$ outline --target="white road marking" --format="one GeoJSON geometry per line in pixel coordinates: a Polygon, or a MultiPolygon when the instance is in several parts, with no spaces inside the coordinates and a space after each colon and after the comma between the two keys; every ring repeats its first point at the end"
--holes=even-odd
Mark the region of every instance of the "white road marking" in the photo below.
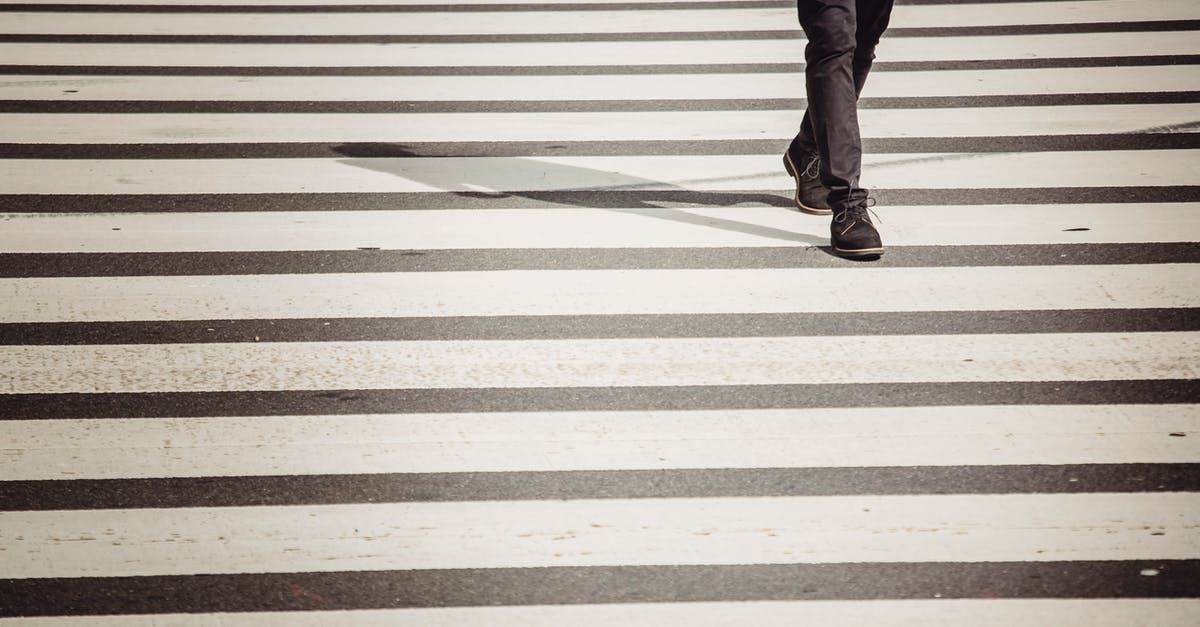
{"type": "MultiPolygon", "coordinates": [[[[15,63],[41,65],[81,65],[286,67],[471,66],[562,66],[751,63],[798,63],[803,60],[804,38],[789,39],[762,39],[691,41],[628,41],[615,46],[610,42],[447,43],[396,44],[284,44],[168,44],[34,43],[0,43],[0,57],[15,63]]],[[[1150,56],[1195,54],[1194,33],[1190,31],[1154,32],[1152,39],[1142,32],[1070,33],[1039,35],[889,38],[880,43],[881,61],[976,60],[1038,58],[1103,58],[1133,54],[1150,56]]],[[[885,72],[877,67],[871,76],[885,72]]]]}
{"type": "MultiPolygon", "coordinates": [[[[270,14],[266,13],[242,13],[234,21],[225,13],[188,13],[171,16],[170,21],[151,13],[96,13],[63,14],[32,12],[6,13],[5,32],[15,34],[99,34],[302,35],[447,34],[578,33],[746,31],[798,31],[795,9],[787,8],[594,11],[476,12],[466,20],[454,12],[270,14]]],[[[957,5],[900,6],[893,12],[891,28],[1013,25],[1110,22],[1132,22],[1152,20],[1190,20],[1200,17],[1200,11],[1191,0],[1095,0],[1088,2],[1041,2],[1019,3],[998,12],[987,6],[957,5]]]]}
{"type": "MultiPolygon", "coordinates": [[[[802,216],[785,208],[739,205],[727,207],[678,208],[426,210],[376,211],[149,213],[95,214],[0,214],[0,252],[150,252],[350,250],[368,248],[409,250],[476,249],[743,247],[806,247],[827,242],[829,220],[802,216]]],[[[1127,203],[1113,204],[917,206],[876,207],[889,246],[1075,244],[1181,242],[1200,241],[1200,203],[1127,203]]]]}
{"type": "MultiPolygon", "coordinates": [[[[513,4],[504,0],[239,0],[238,6],[307,6],[336,7],[344,5],[397,5],[401,6],[420,5],[440,5],[449,6],[468,5],[513,4]]],[[[634,4],[660,2],[664,0],[521,0],[518,4],[634,4]]],[[[174,3],[170,0],[119,0],[119,4],[142,6],[170,6],[174,3]]],[[[188,0],[186,4],[199,6],[230,5],[229,0],[188,0]]],[[[71,4],[95,6],[96,5],[112,5],[116,0],[73,0],[71,4]]],[[[27,0],[24,4],[61,4],[56,0],[27,0]]],[[[725,0],[686,0],[690,3],[721,2],[725,0]]]]}
{"type": "MultiPolygon", "coordinates": [[[[474,157],[208,159],[11,159],[0,174],[0,188],[11,194],[177,194],[268,193],[561,191],[602,190],[681,190],[704,191],[782,190],[794,188],[794,181],[781,167],[779,154],[716,156],[474,157]]],[[[1153,150],[993,153],[899,153],[864,155],[863,182],[870,187],[888,189],[1048,188],[1200,185],[1200,150],[1153,150]]]]}
{"type": "MultiPolygon", "coordinates": [[[[634,96],[640,100],[700,100],[724,97],[747,99],[803,99],[804,84],[795,73],[729,73],[725,74],[493,76],[306,76],[302,77],[144,76],[48,76],[0,75],[0,92],[8,100],[140,100],[155,101],[198,100],[232,102],[253,101],[464,101],[624,100],[634,96]]],[[[934,97],[1048,94],[1084,94],[1122,92],[1172,92],[1200,90],[1200,65],[1164,65],[1145,67],[1129,66],[1111,67],[881,72],[870,77],[862,97],[934,97]]]]}
{"type": "Polygon", "coordinates": [[[1021,310],[1156,308],[1200,307],[1200,264],[1161,264],[1150,265],[906,268],[848,268],[720,270],[610,270],[398,273],[0,279],[0,322],[58,322],[288,318],[693,313],[1021,310]]]}
{"type": "Polygon", "coordinates": [[[1193,493],[1060,494],[1056,495],[957,495],[463,502],[360,505],[0,512],[0,526],[7,534],[6,575],[10,578],[173,575],[182,574],[616,565],[892,562],[939,562],[1200,559],[1200,495],[1193,493]]]}
{"type": "MultiPolygon", "coordinates": [[[[709,627],[749,624],[764,627],[792,627],[799,624],[868,624],[878,627],[946,627],[969,624],[978,627],[1059,627],[1067,618],[1094,627],[1194,627],[1195,616],[1200,613],[1200,601],[1193,599],[921,599],[913,600],[795,601],[593,604],[490,607],[423,608],[371,610],[285,612],[220,613],[222,627],[262,627],[269,624],[296,627],[492,627],[496,625],[521,625],[527,627],[559,627],[564,624],[585,627],[606,627],[617,624],[633,627],[651,627],[669,624],[709,627]]],[[[3,627],[41,627],[86,625],[92,627],[212,627],[212,614],[156,614],[107,616],[0,618],[3,627]]]]}
{"type": "MultiPolygon", "coordinates": [[[[52,144],[59,143],[153,144],[243,142],[368,142],[375,143],[432,142],[579,141],[664,140],[678,141],[767,139],[785,141],[793,137],[801,115],[795,111],[684,111],[672,112],[454,113],[354,114],[146,114],[0,114],[0,142],[52,144]]],[[[1025,136],[1112,133],[1200,133],[1200,103],[1139,105],[1098,105],[933,109],[865,109],[860,114],[863,138],[1025,136]]]]}
{"type": "Polygon", "coordinates": [[[473,413],[52,420],[11,420],[0,422],[0,475],[9,480],[41,480],[334,474],[759,468],[1190,463],[1200,456],[1200,405],[987,406],[680,411],[632,411],[473,413]]]}
{"type": "Polygon", "coordinates": [[[0,346],[0,361],[9,365],[0,375],[0,393],[110,393],[352,389],[767,385],[917,382],[1187,379],[1200,377],[1200,333],[1193,332],[880,336],[562,340],[409,341],[53,346],[0,346]]]}

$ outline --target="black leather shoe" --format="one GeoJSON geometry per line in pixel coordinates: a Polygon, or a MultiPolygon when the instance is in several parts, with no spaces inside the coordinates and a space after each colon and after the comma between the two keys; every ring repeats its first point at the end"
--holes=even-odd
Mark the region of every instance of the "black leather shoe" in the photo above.
{"type": "Polygon", "coordinates": [[[794,160],[790,150],[783,155],[784,166],[789,175],[793,177],[796,183],[796,190],[794,201],[798,210],[805,213],[817,215],[832,215],[832,210],[827,201],[829,190],[820,183],[819,176],[819,156],[800,152],[794,160]],[[797,168],[797,161],[804,167],[797,168]]]}
{"type": "Polygon", "coordinates": [[[854,258],[877,257],[883,254],[884,250],[879,232],[871,221],[868,198],[863,197],[848,199],[845,204],[835,210],[831,224],[831,235],[833,251],[840,256],[854,258]]]}

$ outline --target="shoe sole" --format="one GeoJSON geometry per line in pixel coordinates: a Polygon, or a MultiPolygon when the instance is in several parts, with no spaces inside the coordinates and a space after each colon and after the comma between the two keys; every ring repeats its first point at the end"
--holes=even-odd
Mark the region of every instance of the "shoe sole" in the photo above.
{"type": "Polygon", "coordinates": [[[864,249],[852,249],[854,250],[840,249],[835,246],[831,249],[837,254],[844,257],[850,257],[854,258],[861,257],[875,257],[882,256],[884,249],[883,247],[864,249]]]}
{"type": "Polygon", "coordinates": [[[790,154],[785,152],[783,159],[785,169],[790,176],[795,180],[796,186],[796,191],[794,199],[794,203],[799,211],[806,214],[827,216],[833,213],[832,209],[825,209],[808,207],[800,201],[800,187],[801,183],[795,169],[794,164],[791,163],[790,154]]]}

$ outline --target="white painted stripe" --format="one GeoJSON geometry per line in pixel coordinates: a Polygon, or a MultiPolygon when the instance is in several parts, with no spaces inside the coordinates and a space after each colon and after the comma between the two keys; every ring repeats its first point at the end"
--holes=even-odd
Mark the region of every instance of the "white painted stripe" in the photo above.
{"type": "MultiPolygon", "coordinates": [[[[460,13],[452,12],[353,13],[239,13],[234,15],[218,13],[192,13],[172,14],[168,20],[157,14],[119,13],[6,13],[3,32],[15,34],[152,35],[267,35],[271,36],[442,35],[545,34],[738,31],[799,31],[794,9],[768,8],[759,9],[640,10],[636,11],[537,11],[460,13]]],[[[1186,15],[1189,11],[1181,10],[1168,13],[1186,15]]]]}
{"type": "MultiPolygon", "coordinates": [[[[505,0],[315,0],[238,0],[237,6],[259,7],[286,6],[306,6],[335,7],[363,5],[371,6],[384,5],[410,6],[415,5],[454,6],[458,5],[559,4],[571,5],[580,4],[634,4],[663,2],[665,0],[522,0],[518,3],[505,0]]],[[[150,7],[159,6],[173,6],[181,3],[168,0],[73,0],[68,4],[93,6],[118,4],[150,7]]],[[[187,0],[186,4],[200,7],[230,5],[230,0],[187,0]]],[[[61,0],[30,0],[23,2],[12,0],[4,0],[0,5],[15,4],[31,4],[35,5],[62,4],[61,0]]],[[[687,0],[688,3],[720,2],[725,0],[687,0]]]]}
{"type": "Polygon", "coordinates": [[[0,361],[9,365],[0,376],[0,393],[103,393],[423,388],[486,388],[757,385],[917,382],[1188,379],[1200,377],[1200,332],[950,335],[918,336],[442,341],[408,341],[56,346],[0,346],[0,361]]]}
{"type": "MultiPolygon", "coordinates": [[[[155,14],[105,13],[62,14],[31,12],[6,13],[4,32],[18,34],[62,34],[341,35],[400,34],[420,35],[542,33],[749,31],[799,31],[795,11],[789,8],[759,8],[755,9],[703,9],[681,10],[488,12],[471,13],[469,20],[456,13],[438,12],[389,13],[239,14],[235,20],[218,13],[188,13],[172,15],[168,21],[155,14]]],[[[986,6],[958,5],[899,6],[892,13],[892,28],[1007,25],[1184,20],[1200,18],[1200,10],[1192,0],[1093,0],[1086,2],[1041,2],[1015,3],[1000,12],[986,6]]]]}
{"type": "MultiPolygon", "coordinates": [[[[610,42],[453,43],[414,44],[152,44],[38,43],[0,43],[0,57],[16,64],[59,65],[262,66],[362,67],[375,66],[538,66],[757,63],[801,63],[806,40],[797,39],[682,41],[629,41],[615,46],[610,42]]],[[[1146,33],[1074,33],[1042,35],[889,38],[879,46],[880,61],[978,60],[993,59],[1183,55],[1197,53],[1193,31],[1166,31],[1148,37],[1146,33]]]]}
{"type": "Polygon", "coordinates": [[[1137,493],[1133,494],[864,496],[856,497],[729,498],[487,502],[117,510],[0,512],[0,525],[7,531],[6,574],[10,578],[173,575],[217,573],[622,565],[885,562],[941,562],[1175,559],[1200,559],[1200,493],[1137,493]]]}
{"type": "MultiPolygon", "coordinates": [[[[354,250],[360,248],[415,250],[441,249],[755,247],[827,245],[829,220],[803,216],[779,207],[734,206],[679,209],[542,209],[448,210],[191,213],[53,214],[2,214],[5,229],[0,230],[0,252],[141,252],[354,250]]],[[[994,205],[877,207],[888,246],[1146,243],[1200,241],[1200,203],[1078,205],[994,205]]]]}
{"type": "MultiPolygon", "coordinates": [[[[134,143],[303,142],[448,142],[651,140],[692,141],[726,139],[761,139],[790,140],[799,124],[798,111],[581,112],[543,113],[409,113],[405,114],[301,113],[273,114],[0,114],[0,142],[25,143],[134,143]]],[[[1018,136],[1111,133],[1200,133],[1200,103],[1173,104],[1097,105],[935,109],[864,109],[859,115],[864,138],[1018,136]]]]}
{"type": "Polygon", "coordinates": [[[41,627],[87,625],[94,627],[203,627],[259,627],[277,625],[293,627],[347,626],[352,627],[492,627],[498,625],[521,625],[525,627],[559,627],[566,624],[582,627],[607,627],[617,624],[640,627],[680,624],[699,627],[750,625],[761,627],[791,627],[802,624],[844,625],[854,624],[881,627],[945,627],[968,625],[976,627],[1059,627],[1065,624],[1085,624],[1091,627],[1194,627],[1194,618],[1200,614],[1200,600],[1192,599],[924,599],[920,600],[785,601],[596,604],[532,606],[432,608],[377,610],[134,615],[67,617],[0,618],[3,627],[41,627]]]}
{"type": "MultiPolygon", "coordinates": [[[[0,75],[0,88],[7,100],[96,100],[343,101],[383,101],[504,100],[508,101],[661,99],[686,100],[736,97],[743,99],[803,99],[805,85],[799,74],[748,73],[744,74],[494,76],[324,76],[290,77],[135,76],[125,77],[63,76],[30,77],[23,75],[0,75]]],[[[1166,65],[1146,67],[1047,68],[1032,69],[884,72],[871,76],[863,93],[863,97],[912,97],[1140,92],[1171,92],[1200,90],[1200,65],[1166,65]]]]}
{"type": "MultiPolygon", "coordinates": [[[[114,160],[11,159],[0,173],[0,188],[11,194],[168,194],[494,191],[645,190],[743,191],[749,189],[779,190],[794,188],[794,181],[782,168],[779,154],[757,155],[545,157],[277,159],[138,159],[114,160]]],[[[1083,151],[1006,153],[901,153],[864,155],[862,181],[867,187],[890,189],[1050,188],[1191,185],[1200,184],[1200,150],[1083,151]]]]}
{"type": "Polygon", "coordinates": [[[892,14],[891,27],[991,26],[1013,24],[1021,25],[1066,23],[1077,24],[1114,21],[1133,22],[1148,20],[1182,20],[1200,18],[1200,7],[1189,0],[1116,0],[1086,1],[1006,3],[1001,11],[985,3],[939,4],[897,6],[892,14]]]}
{"type": "Polygon", "coordinates": [[[9,481],[132,478],[343,474],[735,468],[762,468],[1190,463],[1200,459],[1200,405],[1119,405],[1115,406],[997,406],[686,411],[563,412],[174,418],[0,421],[0,476],[9,481]]]}
{"type": "MultiPolygon", "coordinates": [[[[522,0],[516,3],[505,0],[239,0],[236,5],[245,6],[278,6],[282,5],[311,6],[376,5],[476,5],[503,4],[592,4],[660,2],[664,0],[522,0]]],[[[71,0],[70,4],[87,5],[92,6],[117,4],[147,6],[170,6],[180,4],[172,0],[71,0]]],[[[231,4],[230,0],[187,0],[185,4],[203,6],[231,4]]],[[[19,2],[9,0],[0,4],[61,4],[62,0],[28,0],[19,2]]],[[[724,0],[686,0],[690,3],[699,2],[719,2],[724,0]]]]}
{"type": "Polygon", "coordinates": [[[1157,33],[1076,33],[1041,35],[982,35],[962,37],[902,38],[886,38],[878,45],[879,60],[896,61],[964,60],[1075,57],[1104,57],[1134,55],[1162,55],[1195,54],[1197,49],[1190,31],[1174,32],[1169,31],[1157,33]],[[1113,43],[1119,48],[1104,48],[1113,43]]]}
{"type": "Polygon", "coordinates": [[[762,269],[745,270],[611,270],[402,273],[0,279],[0,322],[25,322],[353,317],[704,313],[759,313],[782,312],[1023,310],[1111,308],[1200,308],[1200,264],[1130,265],[1031,267],[762,269]]]}

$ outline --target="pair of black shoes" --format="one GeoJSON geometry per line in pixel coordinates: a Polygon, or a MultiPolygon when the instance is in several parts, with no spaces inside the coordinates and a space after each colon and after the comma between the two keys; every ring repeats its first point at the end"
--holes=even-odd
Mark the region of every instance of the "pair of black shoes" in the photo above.
{"type": "Polygon", "coordinates": [[[840,256],[856,258],[865,257],[876,257],[883,254],[883,247],[880,235],[870,216],[868,199],[866,195],[852,196],[834,207],[828,202],[829,190],[819,180],[819,156],[800,152],[795,159],[789,150],[783,157],[784,167],[796,182],[795,205],[800,212],[816,215],[832,215],[831,230],[832,250],[840,256]]]}

